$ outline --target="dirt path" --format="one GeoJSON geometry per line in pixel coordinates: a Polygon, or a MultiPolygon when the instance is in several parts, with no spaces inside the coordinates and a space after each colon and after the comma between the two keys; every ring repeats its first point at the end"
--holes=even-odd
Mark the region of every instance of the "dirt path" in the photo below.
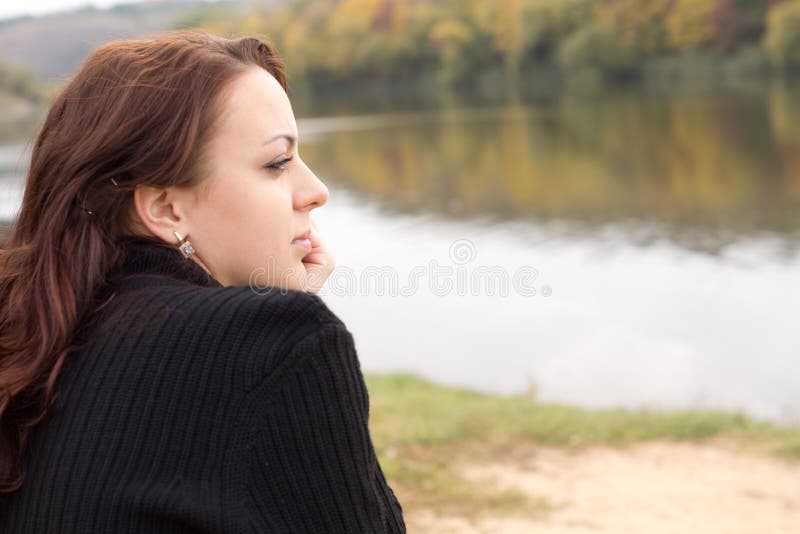
{"type": "Polygon", "coordinates": [[[476,484],[502,489],[518,488],[534,498],[545,498],[554,508],[543,517],[485,517],[472,523],[457,517],[437,517],[426,511],[409,511],[406,515],[410,534],[523,534],[581,534],[585,533],[706,534],[800,534],[800,466],[754,452],[740,452],[727,446],[671,443],[649,443],[618,449],[596,447],[579,451],[540,448],[523,459],[466,467],[461,470],[464,478],[476,484]]]}

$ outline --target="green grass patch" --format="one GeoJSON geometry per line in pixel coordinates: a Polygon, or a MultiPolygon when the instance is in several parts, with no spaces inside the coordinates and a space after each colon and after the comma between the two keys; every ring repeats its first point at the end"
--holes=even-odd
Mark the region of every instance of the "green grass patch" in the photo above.
{"type": "Polygon", "coordinates": [[[508,459],[519,446],[537,445],[575,447],[602,445],[622,447],[630,444],[654,440],[699,441],[714,439],[731,440],[742,446],[792,459],[800,459],[800,428],[789,428],[754,420],[742,414],[719,411],[682,410],[672,411],[610,409],[594,410],[537,402],[525,396],[501,396],[435,384],[410,374],[365,375],[370,398],[370,430],[382,467],[402,502],[466,516],[484,512],[546,513],[552,507],[547,501],[530,498],[516,492],[494,492],[486,488],[476,488],[460,478],[454,466],[460,462],[479,462],[499,458],[508,459]]]}

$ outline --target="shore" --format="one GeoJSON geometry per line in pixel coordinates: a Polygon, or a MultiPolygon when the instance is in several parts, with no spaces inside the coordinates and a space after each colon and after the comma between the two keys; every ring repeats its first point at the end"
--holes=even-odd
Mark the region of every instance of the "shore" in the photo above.
{"type": "Polygon", "coordinates": [[[527,397],[500,397],[440,386],[409,375],[366,375],[371,404],[370,427],[382,467],[404,509],[409,532],[472,534],[642,532],[658,534],[676,532],[789,533],[800,520],[800,430],[752,420],[742,414],[702,411],[655,412],[616,410],[591,410],[541,403],[527,397]]]}
{"type": "Polygon", "coordinates": [[[407,521],[410,532],[437,534],[454,533],[531,534],[645,533],[649,534],[722,532],[731,533],[793,533],[800,522],[800,466],[743,451],[724,443],[703,444],[656,442],[619,449],[596,446],[577,451],[540,447],[514,458],[502,457],[472,465],[465,463],[456,468],[463,480],[482,491],[513,495],[515,499],[526,499],[535,505],[529,510],[497,510],[474,514],[438,514],[432,506],[408,510],[407,521]]]}

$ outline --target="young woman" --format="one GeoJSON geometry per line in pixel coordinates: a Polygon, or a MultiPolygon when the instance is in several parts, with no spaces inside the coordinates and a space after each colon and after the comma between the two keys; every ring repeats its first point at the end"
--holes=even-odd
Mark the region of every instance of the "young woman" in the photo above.
{"type": "Polygon", "coordinates": [[[270,45],[255,37],[228,39],[184,29],[143,39],[112,42],[95,50],[54,102],[35,142],[23,202],[0,257],[0,533],[43,532],[404,533],[402,509],[382,474],[368,430],[369,401],[352,335],[316,293],[335,265],[311,218],[311,211],[327,202],[329,191],[300,158],[298,136],[282,61],[270,45]]]}

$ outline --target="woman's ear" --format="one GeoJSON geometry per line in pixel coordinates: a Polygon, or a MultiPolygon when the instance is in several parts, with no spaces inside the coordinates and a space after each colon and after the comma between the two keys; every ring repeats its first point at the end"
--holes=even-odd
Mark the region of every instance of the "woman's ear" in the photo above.
{"type": "Polygon", "coordinates": [[[183,199],[176,195],[173,188],[161,188],[139,184],[134,190],[133,201],[134,206],[142,225],[153,235],[172,245],[177,241],[173,232],[177,231],[184,236],[188,234],[191,229],[185,228],[187,220],[183,216],[183,207],[181,203],[183,199]]]}

